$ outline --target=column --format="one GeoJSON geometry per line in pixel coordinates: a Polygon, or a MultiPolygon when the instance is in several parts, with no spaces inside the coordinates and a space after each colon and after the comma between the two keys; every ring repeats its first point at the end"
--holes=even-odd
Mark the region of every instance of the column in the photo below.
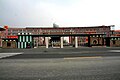
{"type": "Polygon", "coordinates": [[[102,46],[105,46],[104,41],[103,35],[101,38],[102,38],[102,46]]]}
{"type": "Polygon", "coordinates": [[[61,48],[63,48],[63,37],[61,37],[61,48]]]}
{"type": "Polygon", "coordinates": [[[38,49],[39,38],[38,36],[37,39],[37,47],[38,49]]]}
{"type": "Polygon", "coordinates": [[[90,39],[90,34],[88,37],[88,47],[91,47],[91,43],[89,42],[91,42],[90,39]]]}
{"type": "Polygon", "coordinates": [[[0,47],[2,47],[2,42],[3,42],[1,38],[1,43],[0,47]]]}
{"type": "Polygon", "coordinates": [[[20,48],[20,42],[18,42],[18,48],[20,48]]]}
{"type": "Polygon", "coordinates": [[[45,37],[46,47],[47,49],[48,47],[48,37],[45,37]]]}
{"type": "Polygon", "coordinates": [[[71,44],[71,36],[69,36],[69,44],[71,44]]]}
{"type": "Polygon", "coordinates": [[[45,37],[43,37],[44,41],[43,39],[43,44],[45,44],[45,37]]]}
{"type": "Polygon", "coordinates": [[[52,49],[53,47],[53,40],[52,42],[52,49]]]}
{"type": "Polygon", "coordinates": [[[100,40],[99,39],[100,39],[100,35],[98,35],[98,45],[100,44],[100,40]]]}
{"type": "Polygon", "coordinates": [[[75,37],[75,48],[78,48],[78,37],[75,37]]]}

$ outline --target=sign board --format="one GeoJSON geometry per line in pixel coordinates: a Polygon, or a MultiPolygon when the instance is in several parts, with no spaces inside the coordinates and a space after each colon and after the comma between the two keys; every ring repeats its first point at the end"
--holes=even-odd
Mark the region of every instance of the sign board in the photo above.
{"type": "Polygon", "coordinates": [[[7,36],[7,38],[14,39],[12,38],[16,38],[17,40],[18,36],[7,36]]]}

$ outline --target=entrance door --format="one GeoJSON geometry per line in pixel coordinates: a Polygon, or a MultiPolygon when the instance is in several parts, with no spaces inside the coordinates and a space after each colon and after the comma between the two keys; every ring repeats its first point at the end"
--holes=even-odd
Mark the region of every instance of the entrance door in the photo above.
{"type": "Polygon", "coordinates": [[[111,38],[107,37],[105,43],[106,41],[106,46],[110,47],[110,39],[111,38]]]}
{"type": "Polygon", "coordinates": [[[55,37],[51,37],[50,41],[51,45],[51,47],[60,47],[60,37],[58,36],[53,36],[55,37]]]}

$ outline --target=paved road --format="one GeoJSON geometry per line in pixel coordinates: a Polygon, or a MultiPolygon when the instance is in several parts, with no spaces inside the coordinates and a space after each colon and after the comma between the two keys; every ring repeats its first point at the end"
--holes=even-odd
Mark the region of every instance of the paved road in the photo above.
{"type": "Polygon", "coordinates": [[[119,53],[120,48],[81,48],[79,49],[67,48],[65,49],[23,49],[19,50],[13,49],[12,50],[8,49],[2,49],[1,48],[0,53],[18,53],[22,52],[22,54],[19,54],[14,56],[1,59],[0,60],[0,80],[120,80],[120,51],[119,53]]]}

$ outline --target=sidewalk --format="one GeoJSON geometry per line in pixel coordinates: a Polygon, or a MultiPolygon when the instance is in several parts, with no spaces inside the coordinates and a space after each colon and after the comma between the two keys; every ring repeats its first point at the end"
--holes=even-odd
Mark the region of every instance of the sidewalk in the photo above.
{"type": "Polygon", "coordinates": [[[17,55],[21,54],[23,53],[0,53],[0,59],[3,58],[4,58],[17,55]]]}

